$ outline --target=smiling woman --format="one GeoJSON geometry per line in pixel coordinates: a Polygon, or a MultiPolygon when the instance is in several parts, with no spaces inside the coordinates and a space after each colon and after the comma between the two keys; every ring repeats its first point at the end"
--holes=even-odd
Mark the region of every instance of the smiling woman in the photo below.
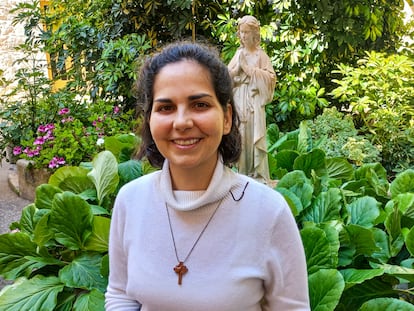
{"type": "Polygon", "coordinates": [[[182,311],[233,310],[257,311],[264,310],[304,311],[309,309],[306,265],[303,247],[295,221],[285,200],[277,192],[247,176],[236,173],[229,167],[239,159],[241,140],[238,128],[239,123],[232,92],[232,82],[227,68],[215,50],[200,44],[182,42],[170,45],[147,61],[142,67],[138,84],[145,118],[143,128],[140,157],[147,157],[151,163],[163,169],[132,181],[120,189],[113,210],[109,247],[110,271],[106,300],[106,310],[178,310],[182,311]]]}

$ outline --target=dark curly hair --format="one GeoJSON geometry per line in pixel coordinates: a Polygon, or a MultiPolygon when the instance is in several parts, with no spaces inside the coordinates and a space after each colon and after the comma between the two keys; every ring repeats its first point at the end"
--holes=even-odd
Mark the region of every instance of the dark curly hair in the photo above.
{"type": "Polygon", "coordinates": [[[141,136],[142,140],[138,156],[139,159],[146,157],[153,166],[157,167],[161,167],[164,161],[164,158],[156,146],[151,134],[149,124],[153,103],[153,96],[154,92],[153,88],[155,78],[162,68],[169,64],[178,62],[184,60],[191,60],[195,61],[209,71],[213,87],[217,98],[224,111],[228,110],[226,105],[230,104],[232,108],[232,126],[229,134],[223,136],[218,149],[226,165],[230,165],[239,159],[241,151],[241,138],[239,130],[239,118],[234,102],[232,87],[232,80],[229,74],[227,66],[221,61],[218,51],[207,44],[184,41],[180,41],[166,46],[160,52],[145,60],[141,67],[135,87],[136,87],[138,102],[138,108],[141,108],[144,116],[144,121],[141,136]]]}

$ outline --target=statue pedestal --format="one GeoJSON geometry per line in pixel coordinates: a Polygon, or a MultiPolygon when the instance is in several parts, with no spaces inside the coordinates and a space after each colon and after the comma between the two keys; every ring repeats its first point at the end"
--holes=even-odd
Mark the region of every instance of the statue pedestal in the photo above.
{"type": "Polygon", "coordinates": [[[23,198],[34,202],[35,196],[35,191],[38,186],[42,184],[48,183],[49,178],[51,173],[45,169],[39,169],[31,167],[30,161],[23,159],[19,159],[16,164],[17,168],[18,183],[19,191],[19,195],[23,198]]]}

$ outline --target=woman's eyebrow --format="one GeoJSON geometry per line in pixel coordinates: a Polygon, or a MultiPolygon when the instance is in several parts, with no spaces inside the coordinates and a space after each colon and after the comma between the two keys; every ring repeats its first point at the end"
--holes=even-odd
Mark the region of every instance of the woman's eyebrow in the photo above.
{"type": "MultiPolygon", "coordinates": [[[[201,94],[196,94],[188,96],[188,100],[192,101],[193,100],[202,99],[200,98],[208,97],[212,98],[213,97],[211,94],[205,93],[199,93],[201,94]]],[[[162,98],[156,98],[155,97],[154,102],[167,103],[171,103],[173,102],[172,99],[168,98],[164,98],[160,97],[162,98]]]]}
{"type": "Polygon", "coordinates": [[[191,95],[187,98],[190,100],[195,100],[200,99],[206,97],[214,97],[210,94],[206,93],[202,93],[198,94],[191,95]]]}

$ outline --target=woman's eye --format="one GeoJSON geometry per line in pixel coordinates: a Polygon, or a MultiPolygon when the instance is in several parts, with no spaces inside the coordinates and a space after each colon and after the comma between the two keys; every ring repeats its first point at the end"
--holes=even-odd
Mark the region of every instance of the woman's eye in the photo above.
{"type": "Polygon", "coordinates": [[[162,105],[158,106],[156,110],[160,112],[168,112],[173,110],[175,108],[171,105],[162,105]]]}
{"type": "Polygon", "coordinates": [[[209,106],[209,104],[204,102],[198,102],[197,104],[196,102],[194,106],[198,109],[207,109],[209,106]]]}

